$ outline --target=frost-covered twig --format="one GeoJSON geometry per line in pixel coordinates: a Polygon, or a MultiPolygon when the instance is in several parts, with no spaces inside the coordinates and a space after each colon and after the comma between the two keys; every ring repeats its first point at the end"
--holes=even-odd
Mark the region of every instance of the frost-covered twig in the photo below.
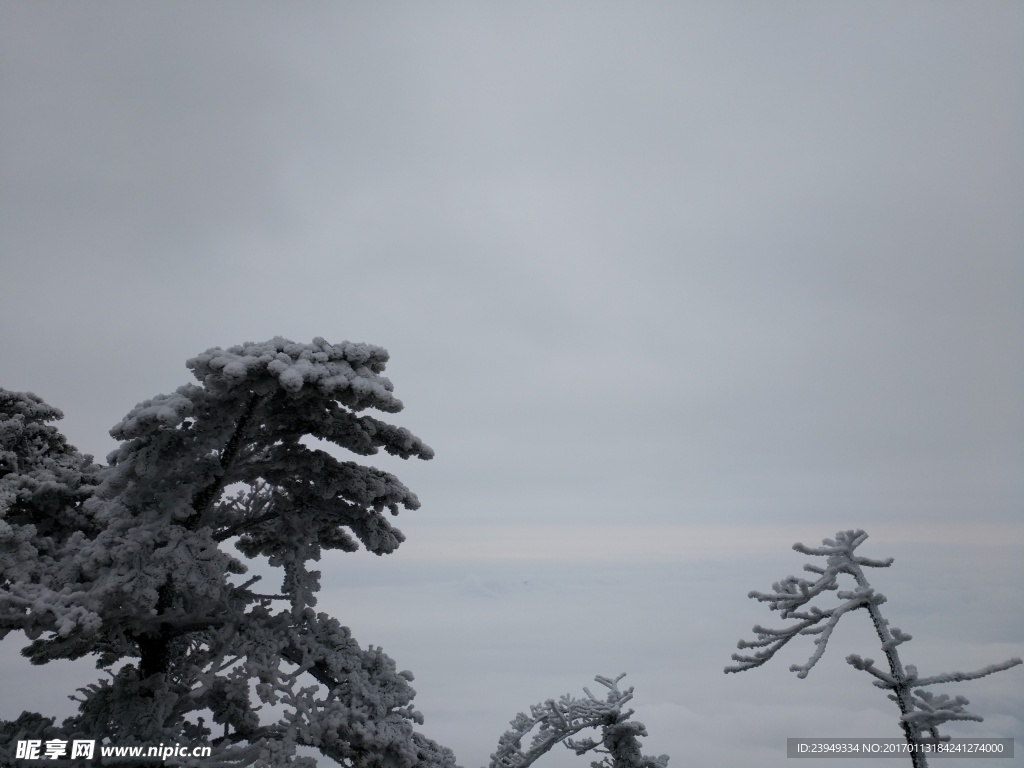
{"type": "Polygon", "coordinates": [[[566,694],[556,701],[552,699],[531,706],[529,715],[520,712],[511,723],[512,728],[500,737],[496,752],[492,754],[489,768],[526,768],[560,742],[580,756],[591,751],[603,753],[608,756],[591,764],[596,768],[667,768],[669,758],[666,754],[656,758],[642,755],[638,737],[648,735],[642,723],[628,721],[635,710],[623,710],[623,706],[633,698],[633,687],[621,691],[617,683],[624,677],[625,672],[614,679],[600,676],[594,678],[609,691],[602,702],[585,687],[586,698],[574,698],[566,694]],[[590,729],[600,730],[600,740],[589,738],[574,740],[573,736],[590,729]],[[521,742],[537,727],[529,747],[524,750],[521,742]]]}
{"type": "Polygon", "coordinates": [[[834,539],[824,539],[821,547],[810,548],[798,543],[792,547],[802,554],[826,557],[826,566],[804,565],[805,570],[819,576],[813,581],[790,576],[774,584],[771,593],[750,592],[749,597],[765,602],[784,619],[794,619],[794,623],[779,629],[771,629],[756,625],[753,630],[758,639],[739,641],[738,648],[760,648],[752,654],[733,653],[732,659],[738,663],[725,668],[725,672],[740,672],[762,665],[797,635],[816,635],[814,652],[804,664],[789,667],[801,678],[806,676],[824,653],[828,640],[842,615],[861,608],[870,615],[889,668],[887,672],[876,667],[873,660],[853,654],[846,659],[850,665],[873,676],[875,686],[891,691],[889,697],[899,706],[901,728],[911,749],[910,755],[915,768],[927,768],[925,754],[917,748],[928,739],[940,739],[937,726],[952,720],[983,720],[964,709],[969,700],[961,696],[935,695],[920,689],[928,685],[977,679],[1021,664],[1023,660],[1015,657],[970,673],[952,672],[921,679],[914,665],[903,665],[896,647],[913,638],[896,627],[891,627],[878,608],[887,600],[870,586],[864,572],[864,567],[888,567],[894,561],[869,559],[855,554],[855,549],[866,540],[867,534],[861,530],[839,531],[834,539]],[[829,610],[807,604],[825,591],[835,591],[842,604],[829,610]],[[845,573],[857,584],[853,590],[838,590],[838,578],[845,573]]]}

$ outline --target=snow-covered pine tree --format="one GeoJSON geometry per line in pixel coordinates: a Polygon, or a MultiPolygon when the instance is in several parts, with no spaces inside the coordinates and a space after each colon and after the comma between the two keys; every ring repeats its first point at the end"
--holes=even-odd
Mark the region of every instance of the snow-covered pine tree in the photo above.
{"type": "Polygon", "coordinates": [[[743,671],[763,665],[791,640],[800,635],[815,636],[815,650],[806,663],[789,667],[800,678],[805,678],[824,653],[829,639],[842,615],[861,609],[869,613],[888,666],[888,672],[878,669],[871,660],[852,653],[845,659],[850,665],[873,676],[875,686],[887,691],[900,710],[900,723],[914,768],[927,768],[927,760],[921,744],[949,739],[939,735],[938,726],[956,720],[982,721],[982,717],[970,713],[964,708],[969,702],[965,697],[931,693],[922,689],[931,685],[976,679],[1023,664],[1018,657],[968,673],[957,672],[921,677],[914,665],[903,665],[897,647],[912,638],[882,616],[879,608],[887,599],[872,588],[864,572],[864,567],[889,567],[894,559],[876,560],[856,555],[855,551],[869,536],[862,530],[839,531],[833,539],[823,539],[821,547],[808,547],[796,542],[792,548],[803,554],[827,558],[825,567],[806,563],[803,570],[818,575],[813,581],[791,576],[773,584],[771,593],[751,591],[749,597],[766,603],[785,620],[793,619],[794,623],[777,630],[754,625],[755,640],[738,642],[737,647],[759,649],[748,655],[734,653],[731,658],[738,663],[725,668],[726,673],[743,671]],[[809,605],[814,598],[827,591],[835,591],[841,603],[833,608],[824,609],[809,605]],[[853,589],[839,591],[838,578],[843,575],[851,577],[855,584],[853,589]]]}
{"type": "Polygon", "coordinates": [[[597,675],[595,680],[609,690],[605,699],[600,700],[584,687],[586,698],[574,698],[566,694],[556,701],[552,699],[531,706],[529,715],[520,712],[509,724],[513,727],[501,737],[496,752],[492,754],[489,768],[527,768],[559,743],[581,755],[591,752],[606,754],[603,760],[590,763],[595,768],[667,768],[669,758],[666,754],[655,758],[642,754],[639,737],[648,735],[644,724],[630,719],[634,711],[623,707],[633,698],[633,687],[620,691],[618,684],[624,673],[613,679],[597,675]],[[572,738],[587,730],[599,731],[599,738],[586,737],[577,739],[572,738]],[[529,747],[523,749],[523,739],[533,732],[529,747]]]}
{"type": "Polygon", "coordinates": [[[50,423],[62,414],[33,395],[0,390],[0,637],[19,630],[32,641],[22,652],[34,663],[93,656],[107,677],[80,691],[78,714],[60,724],[33,712],[0,724],[0,756],[20,738],[86,738],[105,744],[209,744],[213,754],[188,766],[254,766],[315,765],[311,758],[294,756],[297,745],[311,746],[343,765],[398,768],[455,766],[453,754],[413,729],[423,718],[412,708],[412,678],[377,647],[362,648],[338,621],[314,610],[320,575],[307,566],[327,549],[392,553],[404,539],[383,513],[418,508],[418,498],[395,477],[375,468],[337,459],[303,440],[312,437],[366,457],[383,449],[396,457],[430,459],[433,451],[409,431],[358,412],[371,408],[391,414],[403,409],[383,373],[388,352],[367,344],[296,343],[277,337],[271,341],[210,350],[186,362],[198,382],[139,404],[110,433],[122,442],[102,467],[77,451],[50,423]],[[256,579],[242,580],[247,567],[226,548],[232,544],[246,557],[264,556],[284,573],[279,593],[256,592],[256,579]],[[283,704],[284,716],[264,723],[258,711],[261,704],[283,704]]]}

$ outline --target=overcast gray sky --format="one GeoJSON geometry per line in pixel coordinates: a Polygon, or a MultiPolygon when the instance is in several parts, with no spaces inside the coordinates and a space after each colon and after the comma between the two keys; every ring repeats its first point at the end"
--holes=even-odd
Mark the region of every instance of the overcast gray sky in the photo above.
{"type": "MultiPolygon", "coordinates": [[[[781,765],[778,738],[820,734],[836,717],[815,697],[846,672],[839,652],[819,683],[791,680],[786,666],[722,677],[733,643],[765,616],[744,594],[801,567],[791,541],[816,542],[840,528],[866,527],[875,554],[901,556],[889,577],[915,620],[894,617],[941,669],[976,666],[1024,652],[1019,586],[1024,567],[1024,5],[1014,2],[772,2],[72,3],[0,1],[0,387],[33,391],[66,412],[63,428],[77,447],[103,457],[115,444],[106,432],[137,402],[187,382],[185,359],[208,348],[273,337],[367,341],[391,350],[389,373],[407,410],[394,418],[436,448],[431,463],[380,462],[418,492],[424,508],[399,519],[409,540],[393,558],[325,562],[325,607],[416,673],[426,732],[453,747],[464,766],[481,765],[516,710],[628,668],[653,751],[673,754],[673,765],[713,765],[712,739],[727,736],[737,751],[724,765],[781,765]],[[629,606],[622,627],[642,627],[643,643],[598,628],[617,621],[616,607],[629,606]],[[566,605],[588,611],[595,629],[585,631],[566,605]],[[784,707],[771,700],[774,679],[791,697],[784,707]],[[699,760],[686,750],[703,738],[699,760]]],[[[966,690],[991,732],[1024,739],[1024,672],[966,690]]],[[[897,732],[883,696],[855,676],[880,724],[838,735],[887,736],[897,732]]],[[[2,643],[3,675],[44,675],[18,665],[15,639],[2,643]]],[[[14,717],[21,702],[2,692],[0,716],[14,717]]],[[[55,710],[67,705],[62,691],[38,691],[55,710]]]]}

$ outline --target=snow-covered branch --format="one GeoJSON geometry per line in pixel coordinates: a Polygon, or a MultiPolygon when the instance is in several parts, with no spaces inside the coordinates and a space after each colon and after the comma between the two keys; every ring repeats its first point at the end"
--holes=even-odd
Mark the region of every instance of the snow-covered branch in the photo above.
{"type": "Polygon", "coordinates": [[[638,737],[648,735],[643,724],[629,721],[634,711],[622,709],[633,698],[633,687],[620,691],[618,684],[624,673],[613,679],[601,676],[594,679],[608,690],[605,700],[598,699],[585,687],[586,698],[575,698],[566,694],[557,700],[551,699],[531,706],[529,715],[520,712],[511,722],[512,728],[500,737],[496,752],[492,754],[489,768],[526,768],[555,746],[561,743],[579,756],[591,751],[606,754],[605,758],[591,764],[596,768],[666,768],[669,759],[666,754],[656,758],[642,755],[638,737]],[[599,730],[599,739],[589,738],[574,740],[573,736],[588,730],[599,730]],[[522,747],[523,740],[535,730],[528,749],[522,747]]]}
{"type": "Polygon", "coordinates": [[[751,654],[733,654],[732,659],[739,663],[726,668],[725,672],[739,672],[759,666],[765,663],[794,638],[801,635],[816,635],[814,652],[804,664],[790,667],[801,678],[806,677],[823,654],[834,629],[843,615],[859,608],[882,604],[886,598],[866,585],[847,591],[838,591],[838,578],[843,574],[852,574],[854,569],[864,565],[872,567],[887,567],[893,560],[877,561],[855,556],[854,551],[868,536],[862,531],[847,531],[837,533],[835,540],[825,539],[822,547],[812,549],[798,543],[793,548],[801,553],[827,557],[826,567],[806,565],[805,570],[819,575],[814,582],[791,575],[773,584],[771,593],[751,591],[749,597],[769,604],[770,610],[778,612],[782,619],[796,619],[794,623],[780,629],[771,629],[756,625],[753,629],[757,640],[740,640],[736,647],[764,649],[751,654]],[[808,605],[815,597],[833,590],[843,602],[838,606],[826,609],[808,605]]]}

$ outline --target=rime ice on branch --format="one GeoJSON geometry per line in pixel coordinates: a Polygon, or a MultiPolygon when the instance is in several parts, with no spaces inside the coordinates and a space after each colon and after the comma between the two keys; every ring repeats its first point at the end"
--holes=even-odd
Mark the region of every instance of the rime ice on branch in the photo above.
{"type": "MultiPolygon", "coordinates": [[[[900,724],[908,744],[914,746],[933,740],[942,740],[937,728],[950,720],[983,720],[965,710],[968,700],[961,696],[936,695],[922,689],[930,685],[976,679],[1022,664],[1017,657],[968,673],[956,672],[921,678],[913,665],[903,665],[896,647],[913,638],[896,627],[891,627],[878,609],[887,599],[871,587],[864,573],[864,568],[889,567],[894,559],[876,560],[856,555],[855,551],[868,537],[863,530],[839,531],[834,539],[824,539],[821,547],[811,548],[797,542],[792,548],[803,554],[824,557],[826,566],[805,565],[804,570],[817,576],[814,580],[789,576],[773,585],[770,593],[751,591],[748,596],[766,604],[784,620],[794,620],[787,626],[776,630],[754,625],[755,640],[741,640],[736,646],[741,649],[757,649],[749,654],[734,653],[731,658],[738,663],[725,668],[726,673],[744,671],[762,665],[791,640],[800,635],[814,636],[815,650],[804,664],[789,667],[801,678],[806,677],[825,651],[828,640],[843,615],[863,608],[870,615],[888,665],[888,672],[876,667],[873,660],[850,654],[845,661],[874,677],[874,685],[887,691],[900,710],[900,724]],[[808,605],[815,597],[833,590],[841,604],[827,609],[808,605]],[[854,581],[853,589],[839,590],[838,578],[844,574],[854,581]]],[[[923,752],[911,751],[914,768],[924,768],[927,763],[923,752]]]]}
{"type": "Polygon", "coordinates": [[[207,351],[186,363],[198,382],[138,404],[110,433],[122,442],[102,467],[77,452],[49,422],[62,415],[33,395],[0,390],[0,637],[19,630],[32,641],[22,652],[35,663],[93,655],[108,677],[79,691],[79,713],[57,728],[51,719],[30,713],[0,726],[0,754],[17,739],[78,737],[114,744],[209,743],[213,755],[190,766],[254,766],[313,765],[312,759],[295,757],[296,746],[307,745],[346,766],[454,767],[453,754],[413,730],[423,719],[412,707],[411,677],[378,648],[363,649],[337,621],[314,610],[320,573],[307,567],[326,550],[354,551],[361,545],[378,556],[395,551],[405,538],[384,513],[419,507],[417,497],[391,474],[308,447],[303,438],[316,438],[362,457],[383,450],[398,457],[430,459],[433,451],[410,431],[358,413],[369,408],[392,414],[403,409],[383,371],[389,356],[384,349],[364,344],[275,340],[207,351]],[[255,592],[257,577],[238,583],[247,566],[226,548],[231,543],[245,557],[266,556],[284,577],[278,594],[255,592]],[[261,720],[262,704],[283,704],[287,714],[277,719],[261,720]]]}
{"type": "Polygon", "coordinates": [[[531,706],[529,715],[521,712],[511,723],[512,728],[500,738],[497,751],[492,754],[489,768],[526,768],[560,742],[580,756],[591,751],[607,754],[602,760],[593,762],[594,768],[667,768],[669,758],[666,754],[655,758],[642,754],[638,736],[648,736],[643,723],[628,721],[634,711],[622,709],[633,697],[633,687],[620,691],[617,683],[624,677],[624,673],[613,679],[598,676],[594,679],[608,689],[606,700],[599,700],[585,687],[586,699],[578,699],[565,695],[556,701],[552,699],[531,706]],[[589,729],[600,730],[600,741],[593,738],[572,739],[576,734],[589,729]],[[529,748],[523,751],[522,740],[537,727],[529,748]]]}

